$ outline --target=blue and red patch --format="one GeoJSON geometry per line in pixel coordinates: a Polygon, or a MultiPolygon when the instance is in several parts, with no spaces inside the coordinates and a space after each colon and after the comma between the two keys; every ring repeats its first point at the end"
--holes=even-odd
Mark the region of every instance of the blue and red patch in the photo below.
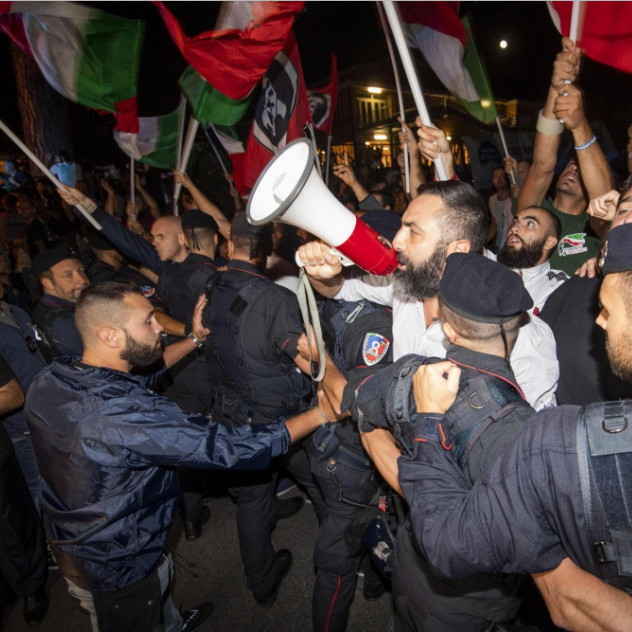
{"type": "Polygon", "coordinates": [[[372,366],[378,363],[387,353],[390,346],[390,341],[380,334],[370,332],[366,334],[363,345],[363,358],[367,366],[372,366]]]}

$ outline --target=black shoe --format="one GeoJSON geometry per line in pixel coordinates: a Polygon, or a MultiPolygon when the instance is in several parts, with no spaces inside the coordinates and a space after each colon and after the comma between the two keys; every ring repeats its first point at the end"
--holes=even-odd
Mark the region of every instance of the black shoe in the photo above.
{"type": "Polygon", "coordinates": [[[292,568],[293,562],[293,557],[290,551],[286,549],[282,549],[275,554],[275,557],[278,575],[275,583],[275,587],[270,596],[264,599],[259,599],[255,597],[255,599],[259,605],[266,608],[272,606],[275,602],[278,596],[280,585],[282,581],[292,568]]]}
{"type": "Polygon", "coordinates": [[[199,627],[212,615],[215,606],[213,602],[205,602],[192,609],[182,613],[183,623],[182,631],[190,632],[199,627]]]}
{"type": "Polygon", "coordinates": [[[24,615],[27,626],[32,627],[38,625],[44,618],[49,607],[49,601],[44,588],[42,588],[34,594],[24,598],[24,615]]]}
{"type": "Polygon", "coordinates": [[[303,507],[305,503],[305,499],[301,497],[294,497],[281,500],[276,499],[274,504],[275,508],[276,521],[284,520],[297,514],[303,507]]]}
{"type": "Polygon", "coordinates": [[[211,515],[210,508],[206,506],[203,506],[200,516],[197,520],[191,521],[184,521],[184,527],[185,537],[188,542],[199,538],[202,533],[202,526],[209,522],[211,515]]]}
{"type": "Polygon", "coordinates": [[[7,625],[12,605],[14,604],[17,599],[16,593],[7,585],[6,590],[2,596],[0,602],[0,631],[5,630],[7,625]]]}
{"type": "Polygon", "coordinates": [[[383,583],[379,581],[375,582],[367,582],[365,577],[363,588],[363,594],[364,598],[368,601],[377,601],[386,591],[386,587],[383,583]]]}

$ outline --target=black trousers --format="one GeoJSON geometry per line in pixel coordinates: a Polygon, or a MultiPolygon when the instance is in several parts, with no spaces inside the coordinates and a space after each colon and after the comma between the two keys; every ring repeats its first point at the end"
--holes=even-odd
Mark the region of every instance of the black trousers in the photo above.
{"type": "Polygon", "coordinates": [[[315,547],[314,560],[317,572],[312,601],[314,632],[341,632],[345,630],[356,585],[357,570],[361,567],[365,575],[365,582],[377,582],[381,581],[369,558],[352,557],[344,534],[349,525],[362,509],[340,500],[340,492],[346,499],[363,504],[369,504],[376,492],[378,486],[372,465],[367,459],[366,466],[361,465],[362,458],[351,453],[352,458],[345,460],[345,449],[341,446],[328,457],[324,457],[310,441],[309,457],[312,471],[324,496],[327,514],[321,525],[315,547]]]}
{"type": "Polygon", "coordinates": [[[309,468],[309,463],[301,442],[296,442],[289,453],[276,461],[271,468],[265,471],[235,471],[230,473],[229,493],[236,499],[237,511],[237,522],[240,550],[248,587],[257,599],[267,599],[274,589],[277,577],[274,558],[275,554],[271,539],[271,532],[275,524],[274,497],[278,470],[284,468],[306,489],[314,505],[317,516],[324,516],[324,501],[309,468]]]}
{"type": "MultiPolygon", "coordinates": [[[[28,487],[10,442],[3,427],[0,430],[4,436],[0,440],[0,541],[6,554],[17,570],[18,576],[15,582],[15,591],[21,596],[30,596],[45,586],[47,575],[47,553],[45,535],[38,515],[30,495],[28,487]]],[[[7,590],[8,582],[0,579],[0,590],[7,590]]]]}

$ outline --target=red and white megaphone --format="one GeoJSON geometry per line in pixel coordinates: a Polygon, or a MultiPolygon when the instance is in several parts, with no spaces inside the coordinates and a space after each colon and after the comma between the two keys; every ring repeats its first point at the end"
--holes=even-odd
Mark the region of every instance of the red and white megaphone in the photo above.
{"type": "Polygon", "coordinates": [[[355,264],[368,272],[378,275],[388,275],[397,268],[397,255],[388,242],[345,207],[331,194],[322,180],[315,164],[313,145],[306,139],[297,139],[286,146],[267,166],[258,179],[250,195],[246,210],[248,221],[254,225],[261,225],[275,220],[298,227],[315,235],[334,248],[344,264],[349,265],[355,264]]]}

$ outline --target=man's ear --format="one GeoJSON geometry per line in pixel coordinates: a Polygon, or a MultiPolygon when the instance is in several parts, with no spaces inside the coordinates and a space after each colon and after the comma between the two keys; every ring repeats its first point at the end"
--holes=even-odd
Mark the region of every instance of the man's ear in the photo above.
{"type": "Polygon", "coordinates": [[[183,232],[180,232],[178,235],[178,241],[180,245],[188,246],[186,239],[186,238],[183,232]]]}
{"type": "Polygon", "coordinates": [[[124,349],[126,342],[126,337],[124,331],[118,328],[107,326],[109,327],[103,327],[97,334],[97,336],[101,342],[111,349],[124,349]]]}
{"type": "Polygon", "coordinates": [[[442,324],[443,330],[446,336],[451,344],[456,344],[457,340],[458,340],[458,336],[457,332],[453,329],[451,325],[444,320],[442,324]]]}
{"type": "Polygon", "coordinates": [[[54,288],[53,284],[51,279],[45,277],[41,277],[41,284],[44,290],[47,291],[53,290],[54,288]]]}
{"type": "Polygon", "coordinates": [[[227,248],[228,258],[231,259],[233,258],[235,247],[234,249],[234,244],[230,238],[227,242],[227,248]]]}
{"type": "Polygon", "coordinates": [[[469,241],[463,239],[454,241],[448,244],[447,253],[448,256],[454,253],[469,253],[471,249],[471,245],[469,241]]]}
{"type": "Polygon", "coordinates": [[[555,249],[558,244],[558,240],[557,238],[549,235],[545,241],[543,249],[548,252],[549,252],[555,249]]]}

